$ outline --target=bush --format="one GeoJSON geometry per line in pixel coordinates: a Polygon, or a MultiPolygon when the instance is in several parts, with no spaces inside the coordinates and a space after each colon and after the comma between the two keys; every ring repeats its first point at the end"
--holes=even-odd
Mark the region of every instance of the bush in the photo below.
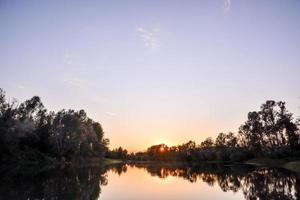
{"type": "Polygon", "coordinates": [[[248,160],[254,157],[253,154],[248,151],[242,150],[237,151],[231,152],[230,156],[229,157],[231,161],[235,162],[239,162],[248,160]]]}
{"type": "Polygon", "coordinates": [[[220,151],[216,152],[216,159],[219,161],[225,161],[229,160],[229,156],[227,151],[220,151]]]}

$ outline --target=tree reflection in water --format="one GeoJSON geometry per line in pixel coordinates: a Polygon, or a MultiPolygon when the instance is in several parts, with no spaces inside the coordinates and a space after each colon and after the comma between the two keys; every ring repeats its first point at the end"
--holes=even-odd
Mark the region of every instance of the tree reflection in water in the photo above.
{"type": "Polygon", "coordinates": [[[228,166],[213,164],[204,164],[195,166],[177,165],[164,165],[154,164],[150,165],[144,164],[119,164],[103,167],[97,167],[89,168],[54,170],[36,175],[24,176],[13,175],[9,173],[2,175],[0,181],[0,199],[96,199],[101,198],[101,185],[108,185],[107,171],[111,171],[121,176],[122,174],[127,172],[128,167],[133,168],[145,169],[151,176],[156,176],[163,179],[170,176],[175,177],[182,178],[192,183],[199,181],[204,182],[211,186],[219,187],[225,192],[231,191],[233,192],[242,191],[246,200],[266,199],[276,199],[280,200],[291,199],[300,199],[300,176],[294,173],[285,170],[266,168],[256,168],[244,166],[228,166]]]}
{"type": "Polygon", "coordinates": [[[153,176],[157,176],[163,179],[169,176],[180,177],[193,183],[200,180],[211,186],[218,185],[224,192],[231,191],[236,192],[240,190],[243,192],[245,199],[249,200],[266,199],[283,200],[287,199],[292,200],[300,199],[300,176],[291,172],[285,170],[268,168],[257,168],[246,166],[228,166],[213,164],[206,164],[194,166],[174,166],[148,165],[138,164],[140,165],[133,165],[138,168],[143,168],[147,170],[147,172],[153,176]]]}
{"type": "Polygon", "coordinates": [[[104,168],[98,167],[94,168],[67,169],[59,170],[60,169],[44,172],[46,173],[41,173],[35,176],[30,175],[16,176],[10,174],[1,178],[0,189],[0,199],[81,199],[97,199],[101,191],[100,185],[107,185],[107,176],[104,168]]]}

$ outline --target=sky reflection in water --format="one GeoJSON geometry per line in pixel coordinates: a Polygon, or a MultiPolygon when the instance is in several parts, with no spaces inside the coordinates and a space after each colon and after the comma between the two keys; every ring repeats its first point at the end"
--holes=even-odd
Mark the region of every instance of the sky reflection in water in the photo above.
{"type": "Polygon", "coordinates": [[[140,165],[118,165],[102,167],[85,168],[77,169],[54,170],[34,175],[30,174],[26,175],[11,174],[9,173],[1,174],[0,193],[0,199],[99,199],[104,200],[119,199],[162,199],[166,200],[177,199],[252,199],[300,199],[300,179],[299,175],[284,170],[265,168],[254,168],[243,166],[229,166],[210,164],[204,164],[200,166],[168,165],[140,165]]]}

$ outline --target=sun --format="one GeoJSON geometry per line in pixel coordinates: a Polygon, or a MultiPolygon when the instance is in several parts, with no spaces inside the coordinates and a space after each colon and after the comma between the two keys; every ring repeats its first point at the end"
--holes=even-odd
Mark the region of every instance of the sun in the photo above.
{"type": "Polygon", "coordinates": [[[159,151],[162,153],[166,150],[165,149],[164,147],[160,147],[159,151]]]}

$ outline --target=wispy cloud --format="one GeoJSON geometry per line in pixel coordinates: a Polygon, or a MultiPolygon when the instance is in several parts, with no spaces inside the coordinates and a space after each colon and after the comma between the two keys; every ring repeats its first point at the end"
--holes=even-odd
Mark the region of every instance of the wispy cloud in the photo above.
{"type": "Polygon", "coordinates": [[[117,115],[116,113],[112,112],[105,112],[106,115],[113,117],[117,115]]]}
{"type": "Polygon", "coordinates": [[[63,81],[67,84],[74,87],[81,88],[81,89],[85,87],[85,81],[77,77],[73,77],[69,78],[65,78],[63,81]]]}
{"type": "Polygon", "coordinates": [[[17,85],[17,88],[22,90],[25,89],[25,86],[21,85],[17,85]]]}
{"type": "Polygon", "coordinates": [[[223,0],[224,4],[224,11],[227,12],[230,10],[231,6],[231,0],[223,0]]]}
{"type": "Polygon", "coordinates": [[[141,27],[140,27],[135,30],[139,33],[139,35],[145,46],[145,47],[150,48],[154,48],[158,46],[158,38],[160,33],[160,29],[156,28],[151,30],[146,30],[145,28],[141,27]]]}

